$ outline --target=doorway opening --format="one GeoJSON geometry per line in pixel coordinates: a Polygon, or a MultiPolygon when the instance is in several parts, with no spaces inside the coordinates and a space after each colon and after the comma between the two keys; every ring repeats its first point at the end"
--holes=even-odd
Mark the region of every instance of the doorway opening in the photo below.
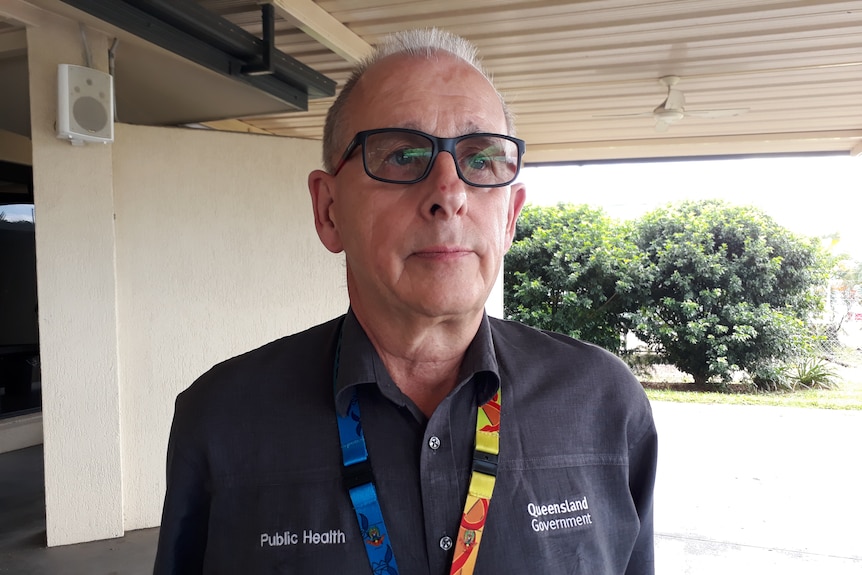
{"type": "Polygon", "coordinates": [[[0,371],[0,419],[41,411],[41,381],[39,365],[39,342],[36,279],[35,224],[33,201],[32,167],[0,160],[0,271],[0,371]]]}

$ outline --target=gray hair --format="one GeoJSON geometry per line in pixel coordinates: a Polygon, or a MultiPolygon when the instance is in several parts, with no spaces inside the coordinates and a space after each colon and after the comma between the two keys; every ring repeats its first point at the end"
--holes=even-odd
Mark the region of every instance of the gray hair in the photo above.
{"type": "MultiPolygon", "coordinates": [[[[461,37],[437,28],[403,30],[386,36],[370,55],[357,64],[335,101],[329,109],[325,121],[323,140],[323,163],[326,170],[331,173],[341,146],[345,145],[342,127],[345,121],[344,110],[353,90],[360,79],[372,66],[388,56],[403,55],[431,58],[435,52],[443,51],[451,54],[478,71],[494,86],[490,74],[483,68],[477,54],[477,49],[472,43],[461,37]]],[[[509,135],[514,135],[514,116],[505,101],[501,93],[496,90],[505,116],[509,135]]]]}

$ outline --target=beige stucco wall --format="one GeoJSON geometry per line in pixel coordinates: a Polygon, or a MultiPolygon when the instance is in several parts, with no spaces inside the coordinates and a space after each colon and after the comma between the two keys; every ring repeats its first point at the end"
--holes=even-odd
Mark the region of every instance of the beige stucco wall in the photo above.
{"type": "Polygon", "coordinates": [[[343,313],[347,306],[343,259],[329,254],[317,240],[306,185],[307,173],[319,164],[319,142],[194,130],[117,125],[114,157],[119,321],[123,480],[126,530],[158,525],[164,489],[164,458],[175,395],[214,363],[343,313]]]}
{"type": "MultiPolygon", "coordinates": [[[[73,147],[54,136],[57,97],[57,65],[62,62],[81,64],[81,36],[76,24],[50,21],[27,30],[35,207],[43,409],[47,533],[49,545],[119,536],[123,534],[121,444],[114,244],[112,161],[112,146],[73,147]]],[[[107,38],[91,33],[95,67],[106,69],[107,38]]]]}

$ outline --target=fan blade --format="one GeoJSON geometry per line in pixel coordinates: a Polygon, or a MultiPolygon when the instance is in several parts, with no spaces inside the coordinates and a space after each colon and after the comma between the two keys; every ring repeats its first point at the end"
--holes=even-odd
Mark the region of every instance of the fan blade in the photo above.
{"type": "Polygon", "coordinates": [[[685,116],[689,116],[703,118],[718,118],[736,116],[749,111],[748,107],[738,109],[728,109],[706,110],[687,110],[684,112],[685,116]]]}
{"type": "Polygon", "coordinates": [[[653,112],[644,112],[640,113],[618,114],[593,115],[592,118],[613,118],[636,117],[649,117],[653,116],[653,112]]]}
{"type": "Polygon", "coordinates": [[[670,123],[666,122],[659,118],[657,118],[655,125],[655,132],[667,132],[670,126],[670,123]]]}
{"type": "Polygon", "coordinates": [[[682,91],[670,88],[668,92],[668,95],[663,105],[664,109],[680,110],[684,108],[685,104],[685,99],[682,91]]]}

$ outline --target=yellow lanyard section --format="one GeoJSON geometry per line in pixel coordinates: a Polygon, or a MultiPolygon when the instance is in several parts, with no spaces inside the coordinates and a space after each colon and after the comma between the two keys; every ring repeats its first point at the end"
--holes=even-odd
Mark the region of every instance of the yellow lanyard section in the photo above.
{"type": "Polygon", "coordinates": [[[497,463],[499,452],[499,433],[501,408],[499,388],[494,397],[478,409],[474,459],[468,493],[457,538],[455,542],[455,549],[450,575],[472,575],[474,570],[480,544],[496,479],[497,463]]]}

